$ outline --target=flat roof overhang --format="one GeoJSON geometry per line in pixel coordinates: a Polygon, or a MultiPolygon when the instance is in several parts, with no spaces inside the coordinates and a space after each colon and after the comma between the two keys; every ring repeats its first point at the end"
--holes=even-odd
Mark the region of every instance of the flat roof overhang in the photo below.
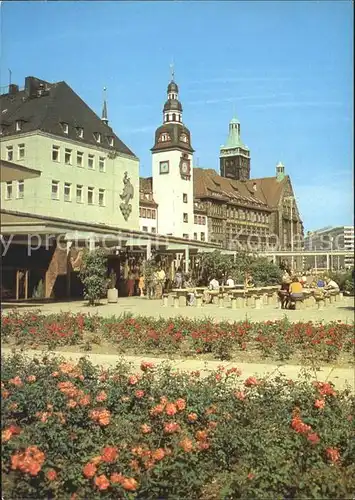
{"type": "Polygon", "coordinates": [[[34,214],[5,210],[0,210],[1,224],[1,233],[3,237],[11,237],[30,235],[50,235],[54,237],[61,235],[61,241],[86,242],[91,239],[99,243],[104,243],[108,246],[137,249],[149,246],[153,249],[168,249],[172,251],[183,251],[187,248],[201,250],[208,249],[211,251],[221,248],[217,244],[184,239],[171,236],[150,233],[134,230],[128,230],[102,224],[92,224],[84,222],[79,222],[53,217],[41,216],[34,214]]]}
{"type": "Polygon", "coordinates": [[[37,170],[21,165],[10,162],[9,161],[1,160],[0,163],[0,182],[9,182],[18,180],[22,180],[39,177],[41,175],[41,171],[37,170]]]}

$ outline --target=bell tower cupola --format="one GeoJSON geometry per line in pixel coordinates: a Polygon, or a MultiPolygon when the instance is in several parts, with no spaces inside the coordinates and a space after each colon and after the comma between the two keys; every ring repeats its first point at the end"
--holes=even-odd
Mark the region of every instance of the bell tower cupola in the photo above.
{"type": "Polygon", "coordinates": [[[233,118],[229,124],[229,134],[226,143],[220,149],[220,170],[221,176],[235,179],[245,181],[250,179],[250,152],[247,146],[242,143],[241,136],[241,129],[239,120],[237,118],[233,118]]]}

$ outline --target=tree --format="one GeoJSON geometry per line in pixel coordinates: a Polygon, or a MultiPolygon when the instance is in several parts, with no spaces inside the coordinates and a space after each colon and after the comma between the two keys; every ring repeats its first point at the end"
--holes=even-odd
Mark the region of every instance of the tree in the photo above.
{"type": "Polygon", "coordinates": [[[107,270],[106,255],[103,249],[97,249],[91,252],[87,249],[85,249],[83,256],[81,269],[80,270],[79,275],[84,287],[84,298],[88,300],[91,306],[95,305],[104,295],[107,289],[107,270]]]}
{"type": "Polygon", "coordinates": [[[282,272],[280,268],[276,265],[264,257],[257,257],[251,265],[250,268],[250,272],[252,276],[254,284],[257,286],[264,286],[278,284],[281,282],[282,276],[282,272]]]}

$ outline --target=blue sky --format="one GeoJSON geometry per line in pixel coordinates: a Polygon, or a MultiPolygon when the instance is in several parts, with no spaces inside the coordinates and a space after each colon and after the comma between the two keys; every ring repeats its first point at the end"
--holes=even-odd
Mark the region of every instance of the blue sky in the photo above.
{"type": "Polygon", "coordinates": [[[226,139],[229,121],[235,112],[241,122],[242,139],[251,150],[252,177],[273,176],[277,161],[282,161],[291,177],[306,231],[328,225],[353,224],[353,9],[352,2],[339,0],[312,2],[256,2],[202,2],[1,2],[2,40],[0,84],[8,84],[8,68],[12,69],[12,81],[22,86],[26,76],[32,75],[52,82],[65,80],[96,112],[100,114],[103,86],[107,86],[110,124],[123,141],[134,151],[141,161],[141,175],[150,176],[154,131],[161,123],[163,106],[170,74],[169,63],[174,59],[176,80],[180,88],[180,98],[184,109],[183,120],[191,132],[196,161],[202,167],[219,169],[219,147],[226,139]]]}

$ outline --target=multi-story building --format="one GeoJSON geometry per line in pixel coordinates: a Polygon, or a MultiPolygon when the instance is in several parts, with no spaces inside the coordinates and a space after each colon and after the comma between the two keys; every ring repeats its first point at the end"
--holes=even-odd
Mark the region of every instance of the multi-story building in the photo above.
{"type": "MultiPolygon", "coordinates": [[[[354,226],[337,226],[335,227],[329,226],[315,231],[309,231],[305,238],[304,244],[305,250],[312,251],[318,251],[329,252],[330,263],[330,267],[338,269],[343,268],[350,268],[354,267],[354,226]],[[349,252],[349,255],[336,255],[337,251],[349,252]]],[[[328,268],[327,257],[326,255],[319,255],[317,258],[317,268],[328,268]]]]}
{"type": "Polygon", "coordinates": [[[20,90],[17,85],[10,85],[9,92],[0,97],[1,115],[1,159],[41,171],[41,175],[34,178],[1,183],[2,209],[59,217],[66,219],[94,223],[101,223],[122,228],[139,229],[139,160],[134,154],[119,138],[108,124],[106,102],[104,102],[102,119],[98,117],[65,82],[51,83],[32,77],[26,77],[24,90],[20,90]]]}
{"type": "Polygon", "coordinates": [[[285,167],[280,162],[276,168],[276,175],[272,177],[250,179],[251,166],[250,149],[242,143],[240,122],[234,117],[229,124],[229,133],[225,144],[220,151],[220,175],[213,169],[194,168],[190,132],[182,122],[182,106],[178,98],[178,87],[172,78],[167,90],[168,98],[163,109],[163,125],[156,130],[155,143],[152,149],[152,178],[141,179],[140,206],[140,227],[148,231],[153,230],[161,234],[172,234],[176,236],[219,244],[224,248],[233,249],[250,248],[263,249],[271,245],[280,250],[294,250],[302,248],[303,227],[290,177],[285,174],[285,167]],[[147,217],[148,211],[154,205],[154,220],[150,221],[147,217]]]}

